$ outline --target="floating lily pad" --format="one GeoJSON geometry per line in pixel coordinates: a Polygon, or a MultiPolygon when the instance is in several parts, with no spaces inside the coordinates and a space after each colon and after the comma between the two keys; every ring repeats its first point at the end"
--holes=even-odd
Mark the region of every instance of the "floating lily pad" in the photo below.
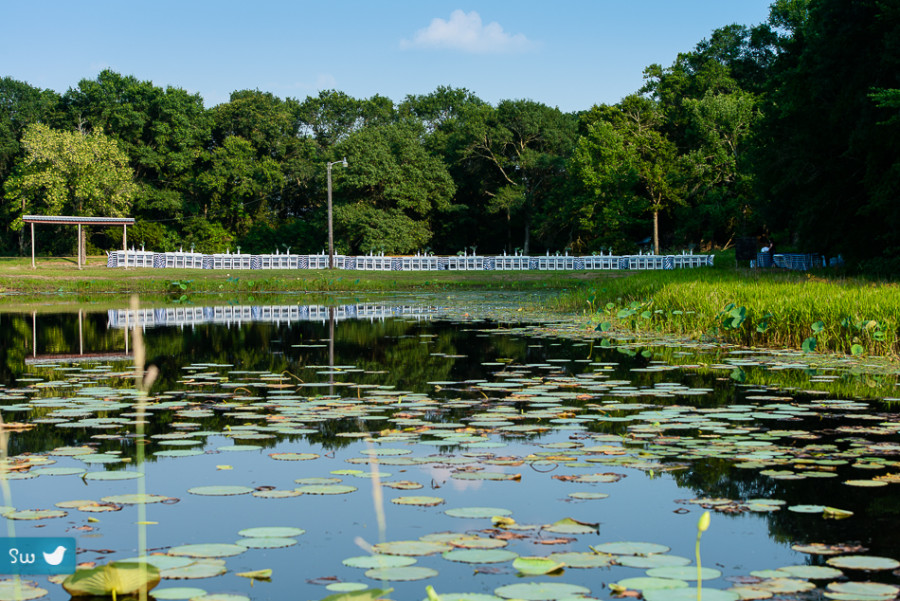
{"type": "Polygon", "coordinates": [[[292,527],[255,527],[243,529],[238,532],[240,536],[249,538],[292,537],[303,535],[306,531],[300,528],[292,527]]]}
{"type": "Polygon", "coordinates": [[[40,598],[47,595],[48,591],[37,586],[36,583],[17,579],[4,579],[0,581],[0,601],[27,601],[40,598]]]}
{"type": "Polygon", "coordinates": [[[582,522],[569,518],[565,518],[543,528],[546,531],[563,534],[587,534],[599,532],[599,524],[582,522]]]}
{"type": "MultiPolygon", "coordinates": [[[[698,573],[696,566],[665,566],[648,569],[646,573],[648,576],[656,578],[669,578],[690,581],[697,579],[698,573]]],[[[715,579],[721,576],[721,571],[713,568],[701,567],[700,572],[700,576],[704,581],[715,579]]]]}
{"type": "Polygon", "coordinates": [[[259,549],[268,549],[283,548],[295,545],[297,542],[295,539],[287,537],[252,537],[239,539],[235,544],[248,548],[259,549]]]}
{"type": "Polygon", "coordinates": [[[452,561],[466,563],[501,563],[513,560],[517,558],[519,554],[503,549],[454,549],[442,553],[442,558],[452,561]]]}
{"type": "Polygon", "coordinates": [[[566,564],[544,557],[518,557],[513,562],[513,568],[523,574],[533,576],[542,575],[557,571],[563,568],[566,564]]]}
{"type": "Polygon", "coordinates": [[[390,555],[413,556],[425,556],[443,552],[451,549],[450,545],[438,542],[420,541],[395,541],[391,542],[379,543],[373,546],[376,553],[390,555]]]}
{"type": "Polygon", "coordinates": [[[200,544],[192,544],[177,546],[168,550],[169,555],[190,557],[197,558],[216,558],[236,556],[246,551],[247,547],[237,544],[215,543],[202,543],[200,544]]]}
{"type": "Polygon", "coordinates": [[[409,566],[407,567],[374,568],[366,571],[365,576],[376,580],[387,581],[411,581],[422,580],[439,575],[437,571],[431,568],[416,566],[409,566]]]}
{"type": "Polygon", "coordinates": [[[892,570],[900,567],[900,562],[891,558],[875,556],[861,555],[847,555],[828,558],[826,562],[830,566],[843,569],[848,569],[872,571],[887,570],[892,570]]]}
{"type": "Polygon", "coordinates": [[[418,561],[412,557],[380,554],[375,555],[354,557],[345,559],[342,563],[349,567],[361,568],[366,569],[396,567],[404,567],[413,565],[418,561]]]}
{"type": "Polygon", "coordinates": [[[888,599],[893,599],[900,594],[900,587],[889,584],[869,582],[832,582],[827,585],[828,592],[824,595],[829,598],[836,598],[847,599],[851,598],[866,601],[870,601],[877,598],[888,599]],[[847,595],[851,597],[833,597],[829,595],[829,592],[841,595],[847,595]]]}
{"type": "Polygon", "coordinates": [[[449,516],[463,518],[491,518],[495,516],[508,516],[513,515],[511,511],[503,508],[491,507],[465,507],[461,508],[446,509],[444,513],[449,516]]]}
{"type": "Polygon", "coordinates": [[[255,491],[251,493],[253,497],[262,498],[274,499],[283,498],[290,498],[300,496],[304,493],[303,492],[295,489],[296,490],[267,490],[255,491]]]}
{"type": "Polygon", "coordinates": [[[569,497],[576,499],[583,500],[593,500],[604,499],[609,497],[609,495],[604,493],[588,492],[572,492],[574,493],[569,493],[569,497]]]}
{"type": "Polygon", "coordinates": [[[666,553],[671,549],[667,546],[655,543],[637,542],[610,542],[591,546],[592,550],[598,553],[606,553],[616,555],[649,555],[662,553],[666,553]]]}
{"type": "Polygon", "coordinates": [[[176,567],[164,569],[161,574],[164,579],[171,579],[175,580],[212,578],[226,573],[227,569],[224,560],[212,558],[201,558],[194,561],[185,566],[176,567]]]}
{"type": "Polygon", "coordinates": [[[137,479],[145,476],[142,472],[130,471],[92,471],[84,474],[84,479],[94,481],[112,481],[137,479]]]}
{"type": "Polygon", "coordinates": [[[404,496],[391,499],[391,503],[402,505],[431,506],[436,506],[444,503],[444,499],[439,497],[427,496],[404,496]]]}
{"type": "Polygon", "coordinates": [[[39,468],[31,469],[31,474],[36,475],[56,476],[75,475],[85,474],[86,470],[82,468],[70,467],[43,467],[39,468]]]}
{"type": "Polygon", "coordinates": [[[330,583],[325,588],[328,590],[334,592],[351,592],[360,591],[368,589],[368,585],[362,583],[346,582],[330,583]]]}
{"type": "Polygon", "coordinates": [[[160,600],[187,600],[207,594],[204,589],[192,587],[170,587],[168,588],[158,588],[153,590],[153,598],[160,600]]]}
{"type": "Polygon", "coordinates": [[[645,556],[627,555],[622,555],[614,557],[616,564],[623,566],[644,569],[673,566],[686,566],[690,564],[691,560],[685,557],[665,554],[654,554],[645,556]]]}
{"type": "Polygon", "coordinates": [[[842,577],[843,573],[839,570],[833,567],[809,565],[796,565],[777,568],[779,570],[787,573],[794,577],[809,580],[816,580],[833,579],[842,577]]]}
{"type": "Polygon", "coordinates": [[[621,580],[616,583],[617,587],[625,589],[641,591],[658,590],[668,590],[688,587],[688,583],[683,580],[661,577],[655,577],[649,576],[647,577],[639,577],[629,578],[621,580]]]}
{"type": "Polygon", "coordinates": [[[85,570],[79,570],[67,577],[62,584],[63,588],[74,597],[90,596],[135,595],[142,590],[149,590],[155,587],[160,581],[160,570],[152,565],[145,563],[112,562],[108,564],[85,570]]]}
{"type": "Polygon", "coordinates": [[[101,500],[107,503],[123,504],[127,505],[132,504],[147,504],[167,502],[172,502],[177,499],[160,495],[146,494],[124,494],[120,495],[115,495],[104,497],[101,500]]]}
{"type": "MultiPolygon", "coordinates": [[[[688,587],[669,590],[658,589],[656,590],[646,590],[643,594],[645,601],[696,601],[700,595],[695,587],[688,587]]],[[[702,587],[702,599],[705,601],[738,601],[740,598],[737,593],[731,591],[705,587],[702,587]]]]}
{"type": "Polygon", "coordinates": [[[822,505],[793,505],[786,508],[790,511],[801,513],[817,513],[821,514],[827,508],[822,505]]]}
{"type": "Polygon", "coordinates": [[[548,582],[525,582],[501,586],[493,591],[497,596],[507,599],[519,599],[525,601],[550,601],[591,594],[589,589],[585,587],[571,584],[548,582]]]}
{"type": "Polygon", "coordinates": [[[303,461],[316,459],[320,457],[318,454],[312,453],[302,453],[286,452],[284,453],[273,453],[269,455],[272,459],[284,461],[303,461]]]}
{"type": "Polygon", "coordinates": [[[17,520],[39,520],[66,517],[67,512],[61,510],[43,509],[38,510],[28,510],[14,511],[3,514],[6,518],[17,520]]]}
{"type": "Polygon", "coordinates": [[[230,496],[246,494],[253,492],[252,488],[245,486],[236,486],[238,485],[226,486],[204,486],[189,488],[188,492],[192,494],[203,496],[230,496]]]}
{"type": "Polygon", "coordinates": [[[299,487],[297,490],[304,494],[315,495],[334,495],[351,493],[357,490],[358,488],[350,485],[334,484],[330,485],[326,484],[324,485],[308,485],[299,487]]]}

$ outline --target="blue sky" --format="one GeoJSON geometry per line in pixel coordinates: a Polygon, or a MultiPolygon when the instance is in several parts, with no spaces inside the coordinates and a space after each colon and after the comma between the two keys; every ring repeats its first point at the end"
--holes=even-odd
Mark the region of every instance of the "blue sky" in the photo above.
{"type": "Polygon", "coordinates": [[[733,23],[752,25],[766,21],[770,0],[349,0],[338,2],[309,2],[305,0],[77,0],[3,2],[4,30],[0,40],[0,74],[62,92],[106,68],[163,86],[176,86],[201,95],[207,107],[227,101],[232,90],[257,89],[283,97],[303,98],[333,87],[359,99],[381,94],[399,102],[408,94],[427,94],[441,85],[466,88],[493,105],[503,99],[531,99],[568,111],[587,109],[598,103],[613,103],[642,86],[642,69],[651,63],[671,64],[678,52],[688,51],[718,27],[733,23]]]}

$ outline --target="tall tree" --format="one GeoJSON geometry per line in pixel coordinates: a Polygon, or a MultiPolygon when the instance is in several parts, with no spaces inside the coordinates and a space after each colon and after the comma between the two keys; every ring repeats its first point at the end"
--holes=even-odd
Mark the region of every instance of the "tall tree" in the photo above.
{"type": "Polygon", "coordinates": [[[407,123],[366,127],[354,133],[336,149],[339,154],[347,157],[349,164],[347,171],[336,178],[335,223],[342,241],[338,243],[346,251],[406,253],[425,248],[432,238],[434,221],[449,207],[455,188],[443,162],[426,151],[422,144],[422,128],[407,123]]]}
{"type": "MultiPolygon", "coordinates": [[[[663,119],[657,104],[644,97],[631,95],[614,107],[595,107],[589,117],[588,134],[579,142],[580,170],[586,185],[593,189],[598,199],[645,207],[652,216],[652,239],[655,253],[660,253],[659,214],[683,202],[683,191],[680,184],[679,161],[676,147],[661,130],[663,119]]],[[[633,214],[635,210],[630,208],[628,212],[633,214]]]]}

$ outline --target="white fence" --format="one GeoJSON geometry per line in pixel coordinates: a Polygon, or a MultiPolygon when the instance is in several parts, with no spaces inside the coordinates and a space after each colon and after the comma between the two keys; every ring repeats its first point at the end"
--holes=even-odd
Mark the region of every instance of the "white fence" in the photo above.
{"type": "MultiPolygon", "coordinates": [[[[431,271],[450,270],[454,271],[511,270],[654,270],[704,267],[713,265],[714,256],[683,253],[679,255],[655,255],[645,254],[621,256],[611,255],[574,256],[566,255],[553,255],[535,256],[513,255],[482,256],[476,255],[437,256],[431,255],[399,256],[372,255],[358,256],[334,255],[333,260],[335,269],[366,271],[431,271]]],[[[253,269],[328,269],[330,256],[323,254],[313,255],[271,254],[258,255],[225,253],[209,255],[191,252],[175,252],[159,253],[132,250],[109,252],[108,267],[144,267],[242,270],[253,269]]]]}

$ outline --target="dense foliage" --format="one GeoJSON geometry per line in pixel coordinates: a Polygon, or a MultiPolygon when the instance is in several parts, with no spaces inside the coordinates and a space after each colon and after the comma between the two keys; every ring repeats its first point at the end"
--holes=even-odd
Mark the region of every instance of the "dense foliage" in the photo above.
{"type": "MultiPolygon", "coordinates": [[[[742,236],[773,238],[780,249],[844,256],[849,262],[883,273],[896,272],[900,245],[900,7],[884,0],[775,0],[767,24],[722,26],[668,66],[647,66],[644,87],[619,102],[569,114],[532,100],[504,100],[493,106],[464,89],[442,87],[427,95],[409,95],[400,104],[381,96],[358,100],[333,89],[299,101],[256,90],[235,91],[228,102],[206,109],[201,96],[106,70],[61,95],[9,78],[0,79],[0,253],[26,253],[19,219],[24,213],[127,214],[138,219],[131,240],[158,251],[191,246],[206,252],[223,250],[317,252],[326,247],[326,163],[348,159],[333,168],[335,239],[338,252],[447,253],[477,249],[478,253],[563,251],[577,252],[726,247],[742,236]],[[90,155],[93,166],[88,170],[80,160],[90,155]]],[[[102,250],[121,244],[121,231],[91,231],[91,245],[102,250]]],[[[71,251],[75,234],[61,229],[43,250],[57,253],[71,251]]]]}

